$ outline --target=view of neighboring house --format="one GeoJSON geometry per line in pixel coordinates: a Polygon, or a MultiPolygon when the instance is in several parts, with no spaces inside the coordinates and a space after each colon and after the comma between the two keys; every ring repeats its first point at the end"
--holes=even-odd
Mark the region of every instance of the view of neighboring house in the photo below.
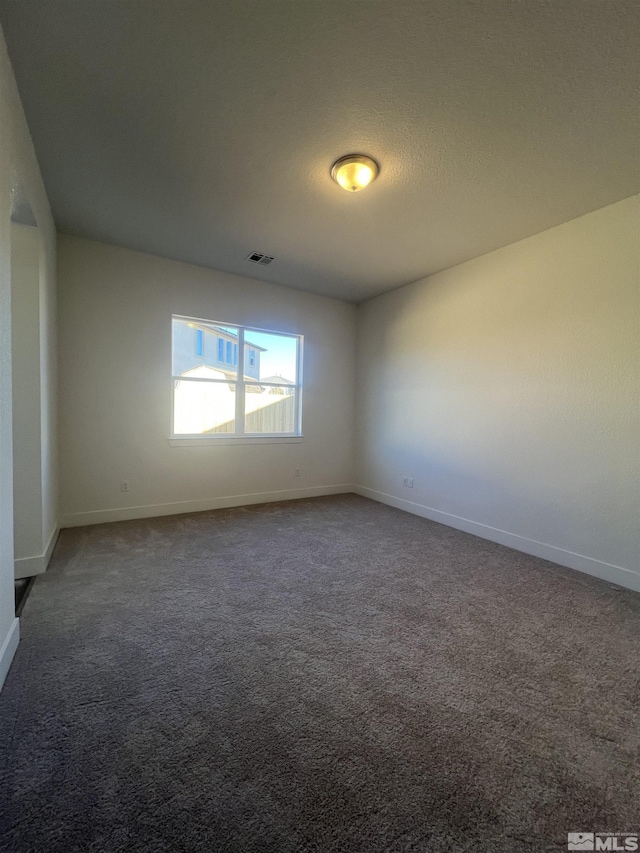
{"type": "Polygon", "coordinates": [[[268,385],[272,384],[279,386],[270,388],[270,393],[285,395],[292,395],[295,390],[295,382],[278,374],[273,375],[261,378],[261,383],[268,385]]]}
{"type": "Polygon", "coordinates": [[[198,435],[218,433],[292,434],[296,429],[296,416],[295,381],[277,374],[260,377],[260,357],[268,350],[245,337],[244,344],[244,384],[241,427],[236,421],[237,413],[236,398],[239,358],[238,331],[232,328],[185,318],[173,317],[173,349],[174,405],[173,430],[175,435],[198,435]]]}
{"type": "MultiPolygon", "coordinates": [[[[230,329],[205,323],[197,324],[190,320],[173,319],[173,374],[177,376],[202,366],[213,368],[223,373],[230,378],[235,378],[238,364],[238,334],[230,329]]],[[[260,380],[260,355],[265,349],[245,339],[244,350],[244,380],[260,380]]]]}

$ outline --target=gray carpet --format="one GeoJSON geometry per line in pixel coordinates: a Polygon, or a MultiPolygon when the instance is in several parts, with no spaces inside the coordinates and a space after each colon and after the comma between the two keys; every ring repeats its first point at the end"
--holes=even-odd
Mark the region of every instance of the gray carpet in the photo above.
{"type": "Polygon", "coordinates": [[[143,851],[227,851],[235,853],[377,853],[383,851],[510,853],[566,850],[567,831],[640,831],[639,707],[640,595],[352,495],[64,530],[48,572],[37,580],[21,618],[22,641],[0,698],[0,850],[24,853],[143,851]]]}

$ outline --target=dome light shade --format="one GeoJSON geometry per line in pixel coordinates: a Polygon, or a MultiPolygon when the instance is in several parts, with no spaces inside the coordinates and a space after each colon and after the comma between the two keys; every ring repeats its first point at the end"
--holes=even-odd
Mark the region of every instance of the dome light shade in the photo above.
{"type": "Polygon", "coordinates": [[[345,191],[356,192],[365,188],[377,177],[379,170],[378,164],[372,159],[364,155],[352,154],[339,159],[332,165],[331,176],[345,191]]]}

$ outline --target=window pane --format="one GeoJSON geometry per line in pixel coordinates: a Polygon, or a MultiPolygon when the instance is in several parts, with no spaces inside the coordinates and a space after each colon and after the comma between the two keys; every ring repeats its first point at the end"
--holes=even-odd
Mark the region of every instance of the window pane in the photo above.
{"type": "Polygon", "coordinates": [[[175,384],[174,397],[174,435],[201,435],[223,433],[233,433],[235,429],[235,382],[198,382],[177,380],[175,384]]]}
{"type": "Polygon", "coordinates": [[[251,383],[245,386],[245,433],[263,434],[290,434],[296,432],[296,418],[297,396],[292,386],[266,387],[251,383]]]}
{"type": "Polygon", "coordinates": [[[239,346],[240,328],[197,318],[172,317],[172,365],[174,404],[174,435],[188,436],[225,435],[298,435],[300,430],[299,413],[298,364],[301,344],[299,337],[243,329],[244,345],[242,352],[239,346]],[[241,362],[244,368],[244,376],[240,376],[238,368],[241,362]],[[236,421],[236,411],[240,412],[241,421],[236,421]]]}
{"type": "Polygon", "coordinates": [[[245,378],[261,381],[295,385],[297,380],[297,338],[284,336],[268,333],[245,330],[245,364],[244,368],[245,378]]]}
{"type": "Polygon", "coordinates": [[[203,323],[181,318],[173,318],[173,337],[172,374],[176,376],[185,375],[203,378],[237,379],[237,368],[232,364],[233,358],[227,358],[227,346],[232,351],[238,340],[238,328],[224,327],[209,323],[203,323]]]}

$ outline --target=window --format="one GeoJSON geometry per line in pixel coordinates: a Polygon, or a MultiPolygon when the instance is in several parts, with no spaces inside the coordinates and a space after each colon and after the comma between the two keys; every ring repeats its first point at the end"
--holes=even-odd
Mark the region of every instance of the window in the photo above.
{"type": "Polygon", "coordinates": [[[174,316],[172,320],[172,380],[173,392],[172,437],[215,441],[224,438],[271,439],[301,436],[301,377],[302,337],[210,321],[174,316]],[[201,338],[196,335],[196,353],[190,356],[185,334],[197,322],[201,338]],[[204,348],[204,333],[211,333],[218,336],[217,358],[204,348]]]}

